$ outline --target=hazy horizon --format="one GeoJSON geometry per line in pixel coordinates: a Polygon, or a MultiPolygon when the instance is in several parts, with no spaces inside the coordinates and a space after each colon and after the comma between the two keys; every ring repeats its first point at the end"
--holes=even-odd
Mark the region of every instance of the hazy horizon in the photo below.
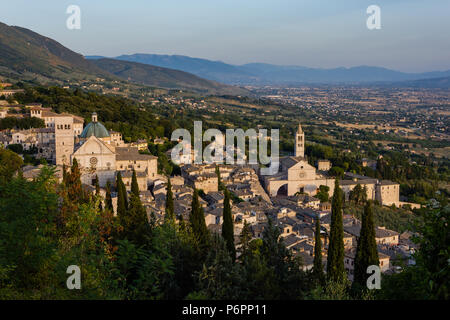
{"type": "Polygon", "coordinates": [[[267,0],[241,2],[234,0],[218,3],[205,0],[181,1],[151,1],[137,0],[132,3],[101,0],[90,2],[86,0],[56,2],[49,0],[34,2],[18,0],[1,9],[0,21],[30,29],[55,40],[72,50],[86,56],[93,55],[112,57],[139,53],[186,56],[223,62],[234,65],[257,63],[327,69],[340,67],[373,66],[411,73],[450,70],[450,39],[444,35],[450,28],[450,21],[446,18],[450,13],[450,2],[442,0],[423,1],[417,0],[378,1],[352,0],[341,3],[329,0],[310,1],[290,0],[271,1],[267,0]],[[73,4],[81,7],[81,30],[70,30],[66,27],[67,7],[73,4]],[[381,7],[381,30],[367,30],[367,7],[373,3],[381,7]]]}
{"type": "Polygon", "coordinates": [[[270,63],[255,61],[247,62],[249,63],[237,64],[230,63],[220,60],[209,59],[202,57],[197,57],[180,54],[167,54],[163,53],[141,52],[137,52],[133,53],[121,54],[114,56],[107,56],[92,54],[94,55],[82,55],[85,57],[98,57],[114,59],[121,56],[144,55],[172,56],[188,57],[189,58],[207,60],[215,62],[219,62],[227,64],[234,66],[243,66],[249,64],[265,64],[283,67],[301,67],[319,69],[335,69],[344,68],[348,69],[358,67],[372,67],[385,68],[390,70],[403,72],[406,73],[418,73],[435,72],[439,72],[450,71],[450,68],[446,69],[432,70],[427,70],[420,72],[401,71],[393,68],[389,68],[384,66],[370,65],[364,65],[342,66],[338,66],[326,68],[324,67],[314,67],[303,65],[282,64],[276,63],[270,63]]]}

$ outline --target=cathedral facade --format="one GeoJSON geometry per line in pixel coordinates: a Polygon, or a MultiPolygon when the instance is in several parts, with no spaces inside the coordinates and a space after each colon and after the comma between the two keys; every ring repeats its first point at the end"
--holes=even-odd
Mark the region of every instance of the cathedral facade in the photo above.
{"type": "MultiPolygon", "coordinates": [[[[295,135],[295,155],[281,158],[280,161],[280,169],[278,174],[271,176],[263,176],[266,191],[271,197],[282,196],[292,196],[298,193],[305,193],[313,196],[317,193],[321,185],[329,186],[329,197],[333,195],[335,184],[335,178],[328,175],[326,171],[330,170],[331,164],[328,160],[318,160],[318,170],[308,163],[304,155],[305,145],[305,135],[300,124],[295,135]]],[[[346,172],[343,179],[339,181],[340,186],[344,193],[346,199],[348,200],[350,193],[358,184],[366,190],[367,194],[367,199],[373,200],[377,200],[380,204],[401,206],[407,204],[412,206],[415,204],[400,202],[399,197],[400,187],[398,183],[386,180],[381,180],[346,172]]]]}
{"type": "Polygon", "coordinates": [[[124,143],[120,135],[116,132],[111,133],[99,122],[95,113],[92,116],[92,120],[84,129],[79,137],[79,141],[75,147],[75,150],[71,156],[71,164],[75,158],[80,166],[82,174],[81,178],[82,183],[92,185],[97,178],[101,187],[105,187],[108,181],[113,185],[115,181],[117,172],[121,172],[127,189],[131,189],[131,174],[134,168],[136,172],[139,186],[142,191],[147,190],[147,186],[156,179],[157,173],[157,157],[150,155],[139,153],[138,147],[131,147],[124,143]]]}
{"type": "Polygon", "coordinates": [[[329,193],[331,197],[334,189],[334,178],[329,177],[317,171],[315,167],[311,166],[307,161],[304,155],[305,147],[305,135],[300,123],[295,136],[295,155],[281,158],[280,161],[280,169],[278,174],[270,176],[265,176],[264,181],[266,190],[270,196],[284,195],[291,196],[296,194],[297,192],[315,195],[320,185],[327,185],[330,189],[329,193]]]}

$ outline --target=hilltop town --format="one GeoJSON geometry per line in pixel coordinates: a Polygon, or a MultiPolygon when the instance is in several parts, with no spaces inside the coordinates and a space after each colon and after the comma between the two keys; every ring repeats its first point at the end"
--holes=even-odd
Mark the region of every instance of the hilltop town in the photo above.
{"type": "MultiPolygon", "coordinates": [[[[304,271],[313,267],[315,236],[314,221],[319,217],[321,224],[320,237],[324,243],[322,257],[326,260],[330,223],[331,199],[336,180],[343,190],[346,201],[351,201],[356,195],[375,202],[382,206],[420,208],[418,204],[400,201],[400,183],[346,172],[338,180],[330,174],[331,162],[326,159],[318,159],[315,166],[308,163],[305,155],[306,133],[298,123],[297,132],[292,139],[295,143],[294,154],[281,157],[279,173],[272,176],[262,176],[259,166],[214,164],[180,164],[180,173],[170,177],[174,202],[174,210],[177,220],[188,221],[195,188],[200,194],[200,202],[204,209],[206,226],[212,232],[220,234],[222,229],[224,205],[224,187],[234,196],[231,207],[236,247],[240,245],[239,236],[245,224],[249,225],[253,239],[261,238],[269,218],[277,225],[287,248],[302,259],[304,271]]],[[[125,143],[120,133],[106,128],[94,111],[89,122],[85,123],[84,118],[68,113],[56,113],[38,103],[30,103],[22,105],[3,105],[1,118],[36,118],[42,121],[43,127],[24,129],[8,129],[0,131],[0,143],[3,147],[20,148],[27,154],[42,162],[57,167],[57,175],[62,182],[63,171],[73,165],[75,159],[81,171],[81,180],[85,189],[93,191],[99,185],[101,195],[105,197],[107,188],[111,188],[114,213],[117,214],[117,193],[115,189],[116,174],[120,173],[127,190],[131,192],[132,176],[134,171],[139,187],[141,200],[149,219],[152,215],[162,223],[166,214],[166,198],[168,177],[158,170],[158,157],[150,154],[147,139],[125,143]]],[[[410,240],[411,232],[400,233],[380,225],[376,229],[376,239],[382,272],[390,273],[396,272],[399,259],[408,264],[414,262],[411,256],[416,247],[410,240]]],[[[344,215],[345,266],[349,277],[352,281],[356,246],[362,223],[354,215],[344,215]]],[[[43,164],[25,166],[22,170],[25,178],[31,180],[38,175],[43,164]]],[[[164,143],[164,139],[155,139],[152,143],[164,143]]]]}

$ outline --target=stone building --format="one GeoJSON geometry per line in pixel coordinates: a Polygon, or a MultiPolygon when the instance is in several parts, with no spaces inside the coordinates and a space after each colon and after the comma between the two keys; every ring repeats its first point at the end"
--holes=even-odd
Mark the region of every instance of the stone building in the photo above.
{"type": "Polygon", "coordinates": [[[74,150],[74,136],[73,117],[69,116],[59,116],[54,118],[54,126],[53,128],[55,132],[55,160],[56,165],[69,165],[71,156],[74,150]]]}
{"type": "MultiPolygon", "coordinates": [[[[299,126],[295,138],[295,156],[288,156],[280,159],[280,168],[277,174],[270,176],[263,176],[264,185],[267,192],[271,197],[282,196],[292,196],[298,193],[305,193],[312,196],[316,194],[321,184],[329,187],[329,197],[333,195],[335,184],[335,179],[323,172],[328,170],[331,164],[328,160],[318,160],[318,170],[309,164],[304,155],[305,134],[300,125],[299,126]]],[[[399,195],[400,187],[398,183],[386,180],[380,181],[377,179],[346,172],[343,180],[339,182],[347,200],[350,193],[359,183],[367,192],[367,199],[372,200],[377,200],[383,205],[390,205],[395,204],[397,207],[408,203],[399,202],[399,195]]]]}
{"type": "Polygon", "coordinates": [[[317,163],[317,169],[320,171],[327,171],[331,169],[331,162],[328,160],[318,160],[317,163]]]}
{"type": "Polygon", "coordinates": [[[376,186],[376,200],[378,200],[381,204],[386,205],[390,205],[395,204],[393,205],[399,206],[400,204],[399,197],[400,185],[397,183],[387,180],[381,180],[376,186]]]}
{"type": "Polygon", "coordinates": [[[120,171],[125,184],[128,182],[131,187],[131,173],[133,169],[136,171],[140,190],[147,190],[147,186],[156,179],[157,173],[157,157],[150,155],[140,154],[137,147],[127,147],[123,145],[121,135],[115,132],[113,140],[109,131],[99,122],[95,113],[92,116],[92,120],[84,129],[79,138],[80,140],[71,156],[71,163],[75,157],[82,171],[82,182],[86,184],[93,184],[98,177],[101,188],[106,186],[108,180],[113,184],[117,172],[120,171]]]}
{"type": "Polygon", "coordinates": [[[295,139],[295,156],[284,157],[280,159],[280,169],[277,174],[263,177],[266,190],[270,196],[285,195],[290,196],[294,195],[298,192],[302,193],[305,192],[315,195],[320,185],[327,185],[330,189],[330,195],[331,197],[334,187],[334,179],[321,174],[317,172],[315,167],[311,166],[304,157],[304,151],[305,135],[300,125],[299,124],[295,139]]]}

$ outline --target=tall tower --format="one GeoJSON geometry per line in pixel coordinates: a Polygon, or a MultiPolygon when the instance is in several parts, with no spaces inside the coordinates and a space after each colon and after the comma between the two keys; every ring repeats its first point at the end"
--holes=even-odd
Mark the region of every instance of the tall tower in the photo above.
{"type": "Polygon", "coordinates": [[[74,151],[74,139],[73,118],[70,116],[59,116],[55,118],[55,161],[57,165],[64,165],[62,164],[70,165],[70,158],[74,151]]]}
{"type": "Polygon", "coordinates": [[[305,145],[304,133],[300,124],[299,123],[298,128],[296,133],[295,142],[295,156],[298,157],[304,157],[304,151],[305,145]]]}

